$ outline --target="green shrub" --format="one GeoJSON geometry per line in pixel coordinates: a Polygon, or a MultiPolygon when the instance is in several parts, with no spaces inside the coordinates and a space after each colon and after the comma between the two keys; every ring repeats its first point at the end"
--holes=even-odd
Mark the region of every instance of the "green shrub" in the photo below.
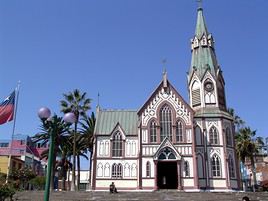
{"type": "Polygon", "coordinates": [[[12,199],[12,198],[15,193],[15,192],[14,188],[13,188],[7,184],[3,184],[5,185],[0,186],[0,201],[4,201],[6,198],[10,198],[11,201],[12,199]]]}
{"type": "Polygon", "coordinates": [[[46,180],[44,176],[38,176],[34,178],[29,181],[29,182],[33,187],[35,190],[44,190],[45,186],[45,184],[46,180]]]}

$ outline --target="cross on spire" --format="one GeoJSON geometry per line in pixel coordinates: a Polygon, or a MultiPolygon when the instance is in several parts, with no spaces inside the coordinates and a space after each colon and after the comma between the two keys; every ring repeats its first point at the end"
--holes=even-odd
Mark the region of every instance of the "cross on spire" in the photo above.
{"type": "Polygon", "coordinates": [[[163,82],[164,88],[167,88],[167,77],[166,64],[167,60],[165,59],[163,59],[162,62],[164,68],[163,75],[163,82]]]}
{"type": "Polygon", "coordinates": [[[100,96],[99,91],[97,96],[98,96],[97,102],[97,106],[99,106],[99,102],[100,96]]]}
{"type": "Polygon", "coordinates": [[[163,63],[164,73],[166,72],[166,67],[167,59],[165,58],[161,61],[162,65],[163,63]]]}
{"type": "Polygon", "coordinates": [[[200,9],[201,8],[202,10],[202,0],[196,0],[198,4],[198,9],[200,9]]]}

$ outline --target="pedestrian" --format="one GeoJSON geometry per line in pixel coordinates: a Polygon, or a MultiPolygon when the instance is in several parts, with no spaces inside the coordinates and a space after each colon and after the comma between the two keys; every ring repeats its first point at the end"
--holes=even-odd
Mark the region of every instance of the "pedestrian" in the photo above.
{"type": "Polygon", "coordinates": [[[110,185],[110,193],[117,193],[117,187],[116,189],[115,185],[113,181],[110,185]]]}

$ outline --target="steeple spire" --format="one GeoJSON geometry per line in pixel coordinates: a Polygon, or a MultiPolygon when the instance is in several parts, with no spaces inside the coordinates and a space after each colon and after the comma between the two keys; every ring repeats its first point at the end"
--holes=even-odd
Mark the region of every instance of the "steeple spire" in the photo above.
{"type": "Polygon", "coordinates": [[[219,66],[217,60],[214,47],[214,41],[212,35],[208,31],[203,13],[203,9],[200,3],[202,1],[198,0],[199,4],[197,11],[197,20],[196,25],[195,34],[191,42],[191,48],[192,56],[190,69],[188,75],[188,84],[190,95],[191,105],[197,109],[202,108],[209,108],[213,107],[218,108],[224,110],[226,109],[225,97],[224,86],[224,80],[219,66]]]}
{"type": "MultiPolygon", "coordinates": [[[[214,41],[212,36],[208,31],[203,13],[203,9],[201,5],[199,4],[197,11],[197,20],[194,38],[191,41],[191,45],[192,57],[190,69],[189,74],[190,78],[194,71],[199,78],[201,80],[208,69],[214,77],[216,74],[218,69],[218,65],[214,48],[214,41]]],[[[198,1],[200,4],[200,0],[198,1]]]]}
{"type": "Polygon", "coordinates": [[[200,0],[198,0],[198,7],[197,12],[198,10],[197,22],[196,27],[195,34],[198,38],[202,37],[203,34],[208,35],[208,33],[205,21],[203,14],[202,1],[200,0]]]}

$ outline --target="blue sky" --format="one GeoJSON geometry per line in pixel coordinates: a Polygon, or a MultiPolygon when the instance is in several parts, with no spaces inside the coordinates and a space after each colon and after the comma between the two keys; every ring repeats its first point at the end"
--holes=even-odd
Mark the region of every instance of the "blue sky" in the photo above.
{"type": "MultiPolygon", "coordinates": [[[[135,109],[140,108],[162,78],[163,66],[160,60],[167,59],[166,67],[169,79],[183,97],[188,100],[186,73],[189,69],[191,56],[190,47],[190,38],[194,35],[197,11],[197,4],[195,0],[80,0],[73,1],[67,0],[48,1],[23,0],[0,1],[0,99],[4,99],[16,86],[17,82],[21,80],[21,86],[17,116],[16,133],[32,135],[38,132],[39,122],[37,112],[40,107],[46,106],[59,115],[60,107],[59,101],[63,98],[62,94],[71,91],[76,88],[86,92],[92,100],[92,109],[95,110],[98,91],[100,94],[100,104],[102,108],[135,109]]],[[[203,4],[205,17],[208,28],[215,38],[217,58],[225,76],[227,101],[228,106],[234,108],[238,115],[253,129],[257,129],[257,134],[264,137],[268,136],[267,117],[267,71],[268,41],[266,37],[268,30],[268,0],[224,0],[205,0],[203,4]]],[[[0,125],[0,132],[1,138],[10,138],[12,130],[12,123],[0,125]]]]}

